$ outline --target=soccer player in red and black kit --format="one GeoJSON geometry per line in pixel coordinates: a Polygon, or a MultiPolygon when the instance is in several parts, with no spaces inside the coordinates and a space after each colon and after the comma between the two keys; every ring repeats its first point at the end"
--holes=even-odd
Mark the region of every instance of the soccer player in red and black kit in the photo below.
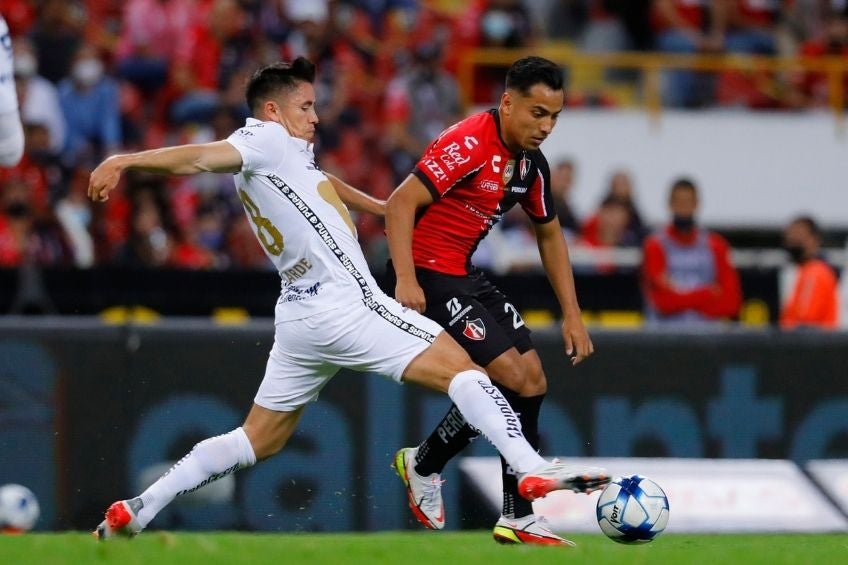
{"type": "MultiPolygon", "coordinates": [[[[562,329],[566,351],[575,365],[593,353],[593,345],[581,319],[567,247],[551,196],[549,166],[539,147],[551,132],[564,105],[562,70],[555,63],[539,57],[529,57],[516,61],[507,73],[505,90],[498,108],[471,116],[447,129],[430,145],[413,171],[387,201],[386,221],[388,241],[396,280],[395,297],[402,305],[416,310],[441,324],[488,373],[519,416],[525,437],[538,450],[538,415],[546,390],[546,378],[526,325],[511,302],[469,261],[478,244],[509,209],[518,203],[533,221],[542,262],[564,314],[562,329]]],[[[477,434],[454,405],[429,437],[417,448],[402,448],[395,457],[395,466],[407,489],[411,509],[421,524],[434,529],[444,528],[444,510],[440,489],[440,474],[447,461],[462,450],[477,434]]],[[[552,533],[543,518],[534,516],[532,505],[519,494],[515,475],[502,459],[504,497],[503,512],[494,529],[494,538],[501,543],[574,544],[552,533]]],[[[574,491],[589,492],[610,480],[587,469],[575,469],[576,474],[585,476],[586,484],[574,491]]]]}

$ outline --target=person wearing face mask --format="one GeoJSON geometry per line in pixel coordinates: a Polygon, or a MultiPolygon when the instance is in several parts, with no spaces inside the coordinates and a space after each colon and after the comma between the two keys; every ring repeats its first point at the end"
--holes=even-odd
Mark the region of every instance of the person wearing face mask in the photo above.
{"type": "Polygon", "coordinates": [[[729,244],[719,235],[697,226],[695,219],[698,205],[698,191],[693,181],[681,177],[673,183],[668,203],[673,216],[671,224],[647,238],[643,247],[643,286],[647,319],[654,323],[702,324],[735,317],[741,305],[741,288],[738,274],[730,259],[729,244]]]}
{"type": "Polygon", "coordinates": [[[19,162],[23,155],[24,147],[24,137],[14,79],[12,45],[11,36],[6,21],[0,15],[0,166],[7,167],[13,167],[19,162]]]}
{"type": "Polygon", "coordinates": [[[49,151],[54,154],[59,154],[64,146],[66,131],[65,118],[59,102],[59,96],[56,86],[51,82],[39,74],[37,55],[32,42],[22,38],[15,41],[14,48],[14,74],[19,96],[21,117],[24,124],[41,124],[47,128],[49,135],[49,151]]]}
{"type": "Polygon", "coordinates": [[[59,83],[59,92],[60,102],[67,124],[67,132],[65,146],[62,157],[64,164],[71,167],[88,162],[93,164],[100,160],[104,155],[115,152],[118,148],[122,138],[119,103],[119,91],[117,82],[104,74],[104,66],[95,47],[91,45],[83,45],[75,55],[70,76],[59,83]]]}
{"type": "Polygon", "coordinates": [[[800,216],[789,223],[784,232],[784,246],[792,263],[797,266],[797,273],[788,298],[781,308],[780,326],[786,330],[802,326],[811,326],[832,329],[838,325],[839,311],[839,302],[837,278],[832,267],[820,256],[821,240],[821,231],[816,221],[809,216],[800,216]]]}

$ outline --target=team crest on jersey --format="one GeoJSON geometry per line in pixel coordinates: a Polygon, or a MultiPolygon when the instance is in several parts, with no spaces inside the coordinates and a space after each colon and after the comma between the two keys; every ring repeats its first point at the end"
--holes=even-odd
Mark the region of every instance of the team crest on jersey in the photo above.
{"type": "Polygon", "coordinates": [[[484,323],[479,317],[473,320],[466,320],[466,325],[462,335],[472,340],[479,341],[485,340],[486,330],[484,323]]]}
{"type": "Polygon", "coordinates": [[[519,171],[521,180],[524,180],[530,170],[532,164],[530,159],[526,155],[520,160],[519,171]]]}
{"type": "Polygon", "coordinates": [[[503,176],[503,185],[507,185],[513,176],[515,164],[515,159],[510,159],[505,166],[503,176]]]}

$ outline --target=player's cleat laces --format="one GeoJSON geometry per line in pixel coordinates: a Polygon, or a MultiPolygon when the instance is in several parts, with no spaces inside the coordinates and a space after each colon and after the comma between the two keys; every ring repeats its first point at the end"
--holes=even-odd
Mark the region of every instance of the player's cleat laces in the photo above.
{"type": "Polygon", "coordinates": [[[137,514],[144,505],[140,498],[135,498],[130,500],[117,501],[110,506],[106,511],[104,521],[100,523],[92,534],[93,536],[102,541],[116,536],[129,537],[133,537],[143,529],[137,521],[137,514]]]}
{"type": "Polygon", "coordinates": [[[575,547],[575,543],[553,533],[545,517],[531,515],[516,519],[511,519],[501,516],[493,530],[493,537],[498,543],[507,544],[556,545],[560,546],[575,547]]]}
{"type": "Polygon", "coordinates": [[[570,466],[554,461],[519,477],[518,488],[519,493],[525,498],[532,501],[545,496],[549,493],[556,490],[568,490],[578,493],[590,493],[601,488],[610,482],[611,478],[604,468],[590,467],[585,468],[570,466]]]}
{"type": "Polygon", "coordinates": [[[423,477],[417,474],[414,469],[415,459],[417,448],[402,448],[397,452],[392,466],[403,481],[407,491],[409,505],[416,519],[424,526],[431,529],[443,529],[445,524],[444,506],[441,494],[441,486],[444,482],[438,473],[423,477]]]}

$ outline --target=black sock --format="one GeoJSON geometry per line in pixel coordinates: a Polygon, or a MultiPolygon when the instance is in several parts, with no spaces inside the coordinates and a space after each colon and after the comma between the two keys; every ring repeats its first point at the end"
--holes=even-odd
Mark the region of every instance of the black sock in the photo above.
{"type": "Polygon", "coordinates": [[[415,472],[422,476],[426,476],[435,473],[441,473],[447,462],[466,447],[479,435],[478,431],[469,425],[456,405],[452,404],[449,410],[431,434],[419,447],[416,457],[415,472]]]}
{"type": "MultiPolygon", "coordinates": [[[[540,444],[540,439],[538,431],[538,419],[541,406],[545,394],[532,397],[518,397],[512,392],[513,397],[507,397],[514,410],[518,414],[524,436],[533,448],[538,451],[540,444]]],[[[518,494],[518,479],[501,456],[503,488],[503,502],[502,513],[505,517],[517,519],[533,514],[532,503],[518,494]]]]}

